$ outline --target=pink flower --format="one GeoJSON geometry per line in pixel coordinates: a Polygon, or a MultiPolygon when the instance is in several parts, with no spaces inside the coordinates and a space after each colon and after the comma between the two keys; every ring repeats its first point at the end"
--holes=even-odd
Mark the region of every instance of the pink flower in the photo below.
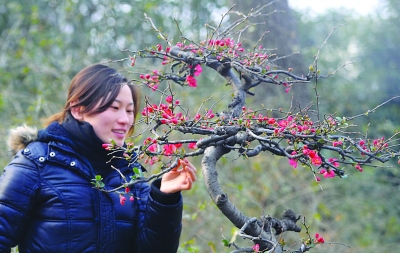
{"type": "Polygon", "coordinates": [[[177,147],[173,144],[167,144],[163,146],[163,148],[164,154],[168,156],[169,155],[170,155],[174,154],[177,149],[177,147]]]}
{"type": "Polygon", "coordinates": [[[158,162],[159,160],[159,158],[157,157],[152,157],[149,162],[150,165],[152,165],[158,162]]]}
{"type": "Polygon", "coordinates": [[[319,165],[323,162],[322,161],[317,152],[313,150],[309,150],[307,146],[305,145],[303,148],[303,154],[308,155],[311,160],[311,163],[314,165],[319,165]]]}
{"type": "Polygon", "coordinates": [[[339,163],[338,163],[336,158],[330,158],[329,157],[328,162],[332,163],[333,166],[338,167],[339,167],[339,163]]]}
{"type": "Polygon", "coordinates": [[[132,57],[130,57],[131,63],[132,68],[135,64],[136,60],[136,56],[132,57]]]}
{"type": "Polygon", "coordinates": [[[197,87],[197,82],[196,80],[193,76],[189,75],[188,75],[186,79],[186,83],[187,82],[189,87],[197,87]]]}
{"type": "Polygon", "coordinates": [[[340,146],[342,145],[342,141],[333,141],[332,143],[333,147],[340,146]]]}
{"type": "Polygon", "coordinates": [[[207,114],[206,112],[206,117],[209,119],[211,119],[215,117],[215,114],[212,113],[212,110],[208,110],[207,114]]]}
{"type": "Polygon", "coordinates": [[[288,124],[288,121],[284,120],[280,120],[278,123],[279,126],[283,128],[286,128],[288,124]]]}
{"type": "Polygon", "coordinates": [[[289,159],[289,163],[292,167],[297,168],[297,160],[295,159],[289,159]]]}
{"type": "Polygon", "coordinates": [[[173,99],[172,96],[167,96],[166,99],[167,104],[168,103],[172,103],[173,99]]]}
{"type": "Polygon", "coordinates": [[[124,205],[126,201],[126,197],[122,195],[120,195],[120,204],[123,205],[124,205]]]}
{"type": "Polygon", "coordinates": [[[252,248],[254,251],[254,252],[258,253],[260,249],[260,248],[259,244],[255,244],[252,248]]]}
{"type": "Polygon", "coordinates": [[[324,238],[322,237],[317,233],[315,235],[315,243],[317,244],[322,243],[320,244],[324,243],[324,238]]]}
{"type": "MultiPolygon", "coordinates": [[[[291,158],[289,160],[289,164],[296,169],[297,167],[297,159],[291,158]]],[[[297,154],[295,150],[294,152],[293,150],[292,155],[296,155],[297,154]]]]}
{"type": "Polygon", "coordinates": [[[148,150],[151,152],[156,152],[157,150],[157,145],[155,144],[153,144],[149,146],[148,150]]]}
{"type": "Polygon", "coordinates": [[[323,174],[324,178],[334,178],[335,176],[335,174],[333,170],[331,170],[321,169],[320,172],[320,174],[323,174]]]}
{"type": "Polygon", "coordinates": [[[192,149],[196,149],[197,147],[195,142],[191,143],[189,143],[188,146],[188,148],[192,149]]]}
{"type": "Polygon", "coordinates": [[[355,167],[358,171],[363,172],[363,170],[359,164],[356,164],[355,167]]]}
{"type": "Polygon", "coordinates": [[[130,201],[133,202],[134,201],[134,197],[132,196],[130,196],[130,201]]]}
{"type": "Polygon", "coordinates": [[[111,144],[102,144],[102,146],[105,150],[109,150],[114,146],[111,144]]]}
{"type": "Polygon", "coordinates": [[[199,76],[202,72],[202,68],[200,64],[198,64],[198,66],[197,64],[195,68],[194,71],[195,69],[194,74],[195,76],[199,76]]]}
{"type": "Polygon", "coordinates": [[[130,188],[129,187],[125,187],[125,193],[129,193],[130,192],[130,188]]]}
{"type": "Polygon", "coordinates": [[[269,118],[268,120],[268,124],[275,124],[276,122],[277,121],[273,118],[269,118]]]}

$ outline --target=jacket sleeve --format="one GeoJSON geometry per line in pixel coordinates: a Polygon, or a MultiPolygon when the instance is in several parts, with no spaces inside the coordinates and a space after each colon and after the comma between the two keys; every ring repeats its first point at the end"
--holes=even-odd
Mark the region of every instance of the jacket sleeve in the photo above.
{"type": "Polygon", "coordinates": [[[20,151],[8,166],[6,166],[0,178],[0,252],[10,252],[12,247],[15,247],[23,237],[23,233],[27,230],[27,226],[29,219],[30,211],[33,205],[35,193],[38,188],[39,182],[39,178],[36,165],[21,155],[20,151]]]}
{"type": "Polygon", "coordinates": [[[161,180],[157,179],[152,183],[151,187],[143,187],[140,196],[141,196],[139,206],[139,225],[141,229],[136,245],[139,253],[157,253],[161,252],[166,253],[173,253],[177,252],[182,226],[182,197],[180,193],[170,194],[165,194],[164,201],[160,201],[160,196],[159,187],[161,180]],[[153,195],[156,195],[155,199],[153,195]]]}

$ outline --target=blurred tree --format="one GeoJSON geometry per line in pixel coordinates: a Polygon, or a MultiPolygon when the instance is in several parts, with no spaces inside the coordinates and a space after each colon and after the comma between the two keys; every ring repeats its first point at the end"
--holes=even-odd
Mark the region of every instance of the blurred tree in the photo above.
{"type": "MultiPolygon", "coordinates": [[[[368,16],[355,16],[352,12],[344,10],[338,11],[330,11],[319,16],[311,18],[303,13],[296,13],[301,36],[300,37],[301,52],[306,59],[315,56],[319,50],[314,45],[321,45],[330,31],[334,30],[327,43],[323,45],[318,63],[322,75],[329,75],[338,70],[334,75],[324,79],[320,79],[316,85],[320,102],[319,107],[322,115],[333,110],[342,115],[363,115],[354,121],[357,125],[362,127],[362,132],[377,138],[400,130],[400,122],[397,116],[400,112],[399,98],[390,101],[376,111],[367,111],[400,94],[398,83],[400,79],[395,69],[399,62],[400,38],[394,30],[400,19],[397,14],[399,5],[397,1],[381,1],[381,7],[376,12],[368,16]]],[[[324,220],[325,225],[339,232],[332,236],[342,242],[347,242],[349,246],[358,245],[350,252],[393,252],[400,243],[397,235],[400,231],[398,226],[389,224],[400,219],[400,208],[392,208],[400,205],[400,199],[390,193],[398,191],[399,187],[400,176],[397,163],[392,163],[392,168],[383,168],[364,174],[362,182],[359,176],[353,175],[345,180],[351,182],[341,182],[335,186],[325,185],[325,190],[320,196],[334,200],[322,204],[318,215],[324,220]],[[370,218],[362,220],[350,229],[344,227],[353,221],[358,217],[363,217],[367,214],[370,218]],[[333,214],[330,210],[337,210],[338,206],[343,210],[342,215],[333,214]],[[348,188],[348,183],[354,187],[348,188]]]]}
{"type": "MultiPolygon", "coordinates": [[[[248,27],[246,37],[242,38],[243,44],[246,48],[251,48],[260,46],[268,48],[273,54],[269,62],[275,65],[270,68],[289,69],[293,69],[293,73],[300,75],[304,74],[304,71],[312,61],[306,62],[303,57],[299,54],[300,50],[298,26],[293,11],[289,8],[287,0],[270,1],[266,2],[261,0],[228,0],[229,5],[235,5],[234,9],[246,14],[258,6],[263,6],[262,15],[256,15],[250,19],[257,25],[248,27]]],[[[254,98],[254,103],[257,107],[261,103],[268,101],[268,104],[280,105],[284,107],[288,106],[288,101],[292,97],[285,95],[281,87],[265,86],[254,98]]],[[[290,94],[293,94],[293,105],[304,107],[310,102],[312,90],[304,88],[304,85],[300,84],[291,87],[290,94]]],[[[246,22],[243,26],[249,25],[246,22]]]]}

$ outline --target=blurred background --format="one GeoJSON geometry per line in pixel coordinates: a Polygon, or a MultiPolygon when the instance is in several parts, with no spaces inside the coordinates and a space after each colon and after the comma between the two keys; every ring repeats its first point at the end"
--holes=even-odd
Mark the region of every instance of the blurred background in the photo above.
{"type": "MultiPolygon", "coordinates": [[[[24,123],[40,128],[43,119],[59,111],[63,105],[71,78],[80,70],[90,64],[129,57],[122,49],[139,50],[159,43],[157,36],[143,20],[145,12],[175,42],[180,41],[177,24],[184,35],[194,41],[204,40],[207,32],[204,24],[217,25],[223,13],[235,4],[234,10],[247,13],[254,7],[268,3],[264,0],[216,0],[212,1],[142,0],[127,1],[115,0],[38,0],[34,1],[16,0],[0,0],[0,144],[0,172],[11,159],[7,151],[6,141],[9,129],[24,123]]],[[[336,4],[320,7],[321,3],[307,5],[308,0],[280,0],[272,3],[263,10],[267,14],[251,20],[261,25],[249,28],[243,43],[249,49],[268,31],[260,43],[283,59],[274,62],[282,69],[292,68],[297,75],[306,75],[315,55],[330,33],[336,28],[321,51],[318,66],[324,76],[338,70],[335,75],[314,83],[297,85],[287,94],[282,87],[267,85],[257,88],[255,97],[249,97],[249,106],[256,109],[260,107],[289,109],[291,103],[304,107],[318,102],[320,113],[348,117],[363,114],[390,99],[400,95],[400,2],[396,0],[382,0],[366,9],[363,1],[355,1],[358,5],[340,5],[338,1],[322,1],[336,4]]],[[[319,232],[327,241],[312,252],[329,252],[376,253],[397,252],[400,245],[400,168],[396,161],[383,167],[365,167],[363,174],[352,168],[347,168],[349,175],[346,179],[322,179],[320,186],[313,181],[313,175],[305,168],[293,169],[286,160],[265,153],[248,161],[230,154],[219,162],[220,182],[232,201],[249,217],[268,215],[278,217],[288,208],[305,217],[312,233],[319,232]]],[[[221,214],[207,194],[200,170],[200,157],[193,160],[199,170],[199,179],[193,190],[184,193],[184,225],[179,252],[231,252],[220,242],[224,238],[235,241],[243,247],[251,244],[237,237],[238,230],[221,214]]],[[[377,110],[356,119],[353,123],[371,138],[388,137],[400,128],[400,99],[393,99],[377,110]]],[[[218,98],[230,92],[223,80],[210,70],[204,69],[198,81],[198,88],[175,89],[183,105],[194,113],[204,99],[213,95],[218,98]]],[[[112,64],[128,77],[133,78],[129,72],[146,72],[158,67],[151,62],[141,66],[144,68],[129,69],[129,62],[112,64]]],[[[304,230],[299,234],[283,235],[287,245],[300,245],[300,239],[306,235],[304,230]]],[[[223,100],[215,106],[215,111],[223,110],[229,102],[223,100]]],[[[158,95],[143,88],[141,93],[157,100],[158,95]]],[[[146,132],[134,140],[138,143],[150,133],[146,132]]],[[[233,13],[226,19],[227,24],[236,17],[233,13]]]]}

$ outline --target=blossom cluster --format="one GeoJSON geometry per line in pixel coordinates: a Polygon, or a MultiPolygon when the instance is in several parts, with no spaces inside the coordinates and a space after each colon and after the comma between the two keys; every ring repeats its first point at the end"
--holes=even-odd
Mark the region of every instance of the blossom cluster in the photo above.
{"type": "Polygon", "coordinates": [[[270,127],[274,129],[274,136],[280,136],[287,132],[294,135],[297,134],[315,134],[317,129],[313,126],[313,122],[309,118],[302,116],[294,116],[290,115],[284,119],[276,119],[273,117],[269,117],[265,115],[261,114],[256,115],[253,110],[249,108],[243,107],[241,117],[235,120],[238,124],[250,128],[255,122],[260,126],[266,127],[270,127]]]}
{"type": "Polygon", "coordinates": [[[152,74],[140,74],[139,78],[143,79],[147,86],[153,90],[153,91],[157,90],[161,80],[160,77],[161,75],[159,71],[155,70],[154,70],[152,74]]]}
{"type": "Polygon", "coordinates": [[[175,107],[180,104],[180,100],[176,100],[171,96],[167,96],[165,100],[166,100],[167,104],[162,104],[162,103],[158,105],[156,104],[149,105],[145,107],[144,108],[141,113],[143,117],[153,117],[158,120],[161,124],[165,124],[176,125],[184,122],[188,119],[180,112],[176,113],[174,111],[175,107]]]}
{"type": "Polygon", "coordinates": [[[321,244],[325,242],[324,238],[317,233],[315,235],[314,243],[317,244],[321,244]]]}
{"type": "MultiPolygon", "coordinates": [[[[317,166],[322,164],[322,161],[317,151],[309,149],[310,148],[306,145],[304,145],[302,149],[302,157],[303,157],[311,161],[312,164],[317,166]]],[[[297,166],[298,158],[289,158],[289,163],[292,167],[297,168],[297,166]]],[[[292,154],[294,156],[298,155],[297,151],[293,151],[292,154]]]]}
{"type": "Polygon", "coordinates": [[[310,237],[305,242],[304,240],[304,244],[308,246],[309,248],[307,249],[314,248],[316,245],[325,243],[325,239],[318,233],[315,234],[314,238],[310,238],[312,237],[307,233],[310,237]]]}
{"type": "MultiPolygon", "coordinates": [[[[119,196],[120,204],[123,205],[126,203],[126,196],[124,194],[120,193],[119,196]]],[[[134,201],[134,197],[135,196],[131,195],[129,197],[130,202],[133,202],[134,201]]],[[[129,190],[129,188],[127,187],[124,189],[128,189],[128,190],[125,190],[125,193],[129,193],[129,190]]]]}
{"type": "MultiPolygon", "coordinates": [[[[160,161],[160,155],[167,156],[172,156],[172,155],[181,153],[183,147],[183,143],[167,143],[162,145],[158,144],[157,140],[150,137],[149,137],[144,140],[143,144],[146,146],[148,151],[152,153],[153,154],[148,154],[144,162],[145,164],[149,164],[152,165],[160,161]],[[160,146],[160,151],[158,150],[158,146],[160,146]]],[[[196,144],[197,143],[191,142],[186,146],[190,149],[197,149],[196,144]]],[[[142,153],[141,158],[145,157],[142,153]]]]}
{"type": "MultiPolygon", "coordinates": [[[[368,142],[362,139],[359,141],[359,145],[363,151],[368,152],[368,153],[372,151],[373,152],[377,152],[375,151],[381,150],[388,147],[388,143],[385,142],[385,138],[383,137],[382,137],[378,139],[374,139],[372,142],[372,145],[368,145],[368,142]]],[[[365,153],[362,153],[362,155],[365,155],[365,153]]]]}
{"type": "MultiPolygon", "coordinates": [[[[326,178],[333,178],[340,174],[339,163],[338,159],[322,157],[320,147],[313,145],[308,145],[308,139],[312,142],[321,141],[321,145],[331,144],[337,150],[345,149],[348,142],[346,138],[329,139],[329,135],[336,132],[342,126],[347,127],[346,118],[334,117],[330,116],[317,124],[312,121],[306,113],[299,113],[294,115],[288,114],[285,118],[280,119],[257,113],[250,109],[242,107],[242,113],[239,117],[226,121],[223,115],[215,120],[211,121],[216,115],[210,110],[206,110],[205,114],[196,114],[191,121],[188,113],[184,115],[180,112],[176,112],[175,108],[180,105],[180,101],[171,96],[167,96],[166,100],[167,104],[149,104],[143,109],[142,113],[147,123],[153,120],[172,129],[186,122],[193,122],[196,127],[212,130],[216,127],[226,124],[243,127],[251,130],[258,127],[269,130],[266,135],[272,138],[286,139],[289,145],[293,145],[294,149],[288,157],[290,166],[297,168],[299,162],[319,167],[319,174],[326,178]],[[327,136],[321,139],[317,136],[327,136]]],[[[163,60],[163,65],[172,63],[180,68],[179,74],[165,74],[157,70],[147,74],[141,74],[140,78],[153,90],[157,90],[161,81],[169,79],[190,87],[198,87],[196,77],[202,73],[203,56],[210,56],[209,59],[221,61],[228,58],[233,62],[240,64],[245,68],[255,66],[259,66],[260,75],[286,87],[286,93],[290,90],[291,84],[290,77],[285,78],[282,74],[270,69],[268,50],[264,50],[262,45],[247,54],[241,43],[231,38],[222,38],[218,39],[209,39],[198,44],[186,44],[181,42],[175,43],[177,47],[184,52],[192,52],[198,57],[186,62],[174,50],[172,55],[170,46],[164,49],[161,43],[146,50],[156,57],[163,60]]],[[[372,152],[377,152],[389,146],[382,138],[371,141],[360,140],[358,146],[350,143],[361,151],[361,155],[372,152]]],[[[182,144],[165,144],[153,143],[146,148],[152,153],[156,153],[167,156],[178,153],[182,144]]],[[[362,172],[361,164],[356,163],[352,164],[358,171],[362,172]]],[[[159,160],[154,156],[146,162],[153,163],[159,160]]],[[[137,56],[129,57],[133,67],[137,56]]],[[[315,176],[316,180],[320,180],[319,176],[315,176]]],[[[191,148],[196,144],[190,143],[191,148]]],[[[293,71],[289,67],[288,72],[293,71]]]]}
{"type": "MultiPolygon", "coordinates": [[[[257,66],[261,66],[262,70],[260,74],[264,77],[274,81],[274,83],[282,85],[286,87],[285,92],[289,92],[292,85],[290,82],[291,78],[286,77],[282,77],[277,74],[270,71],[270,65],[268,61],[270,54],[269,50],[265,49],[260,45],[255,49],[246,53],[241,42],[237,42],[232,38],[227,37],[225,38],[211,39],[203,41],[198,44],[190,44],[188,45],[182,42],[179,42],[174,45],[180,49],[180,50],[193,53],[199,57],[210,56],[218,61],[222,61],[226,59],[230,59],[236,63],[241,65],[246,68],[257,66]]],[[[155,57],[162,59],[162,65],[172,64],[181,61],[171,54],[171,47],[166,47],[164,51],[162,44],[158,44],[146,50],[155,57]]],[[[184,72],[183,76],[185,79],[184,83],[190,87],[197,87],[197,81],[195,77],[201,72],[200,63],[195,68],[200,67],[198,70],[184,72]]],[[[162,78],[164,77],[150,74],[141,74],[141,78],[151,89],[156,90],[162,78]]],[[[128,57],[131,61],[131,66],[135,66],[136,60],[136,55],[128,57]]],[[[146,57],[142,52],[138,52],[139,56],[146,57]]],[[[189,63],[185,63],[189,69],[192,67],[189,63]]],[[[292,68],[288,68],[288,72],[292,71],[292,68]]]]}

